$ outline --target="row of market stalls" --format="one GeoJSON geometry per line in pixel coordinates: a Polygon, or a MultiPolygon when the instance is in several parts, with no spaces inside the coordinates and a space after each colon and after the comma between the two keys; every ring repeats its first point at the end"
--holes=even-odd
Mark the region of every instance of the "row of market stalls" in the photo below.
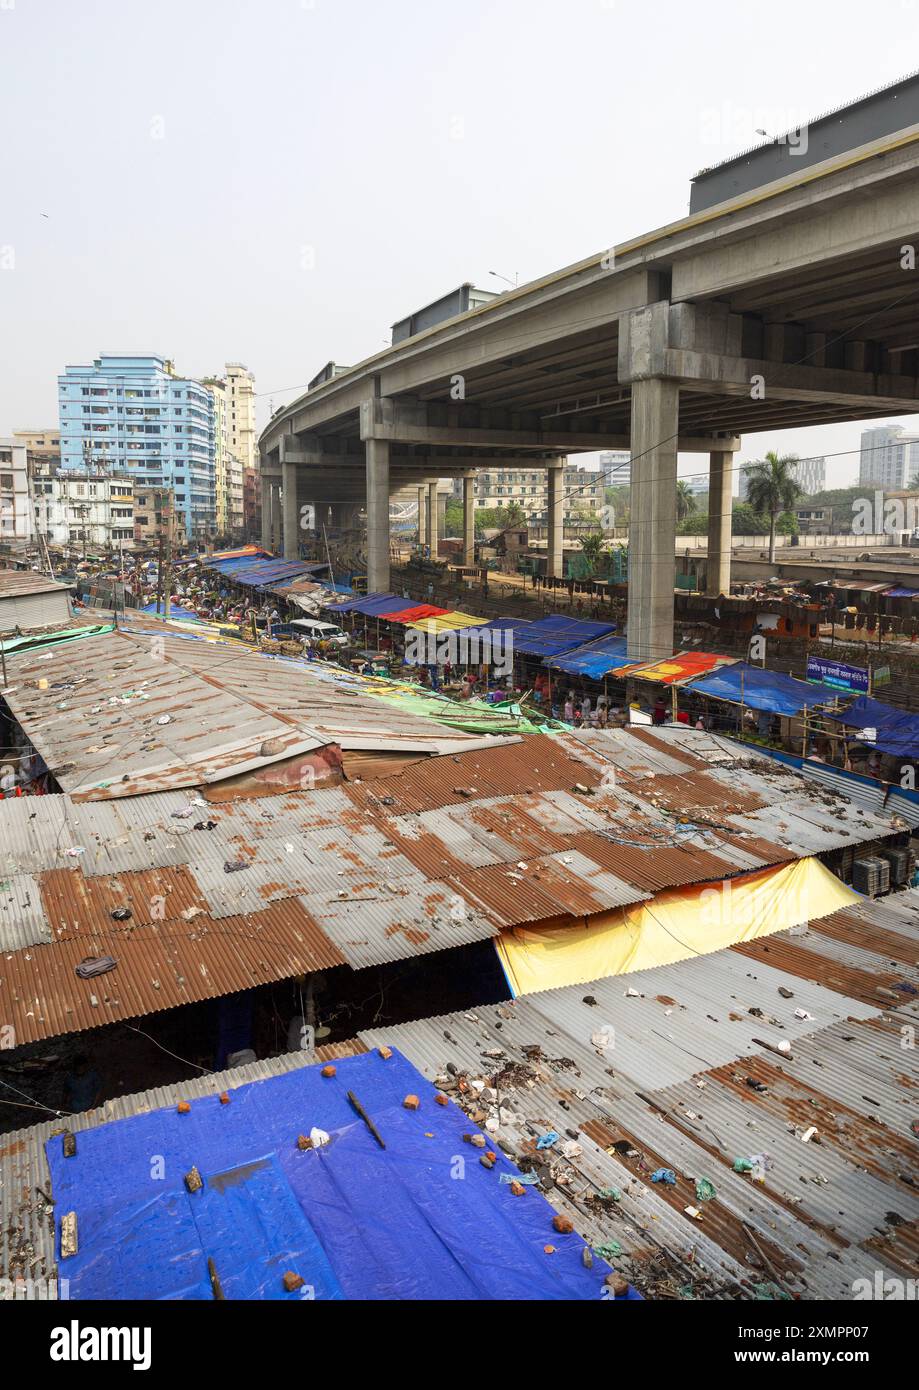
{"type": "Polygon", "coordinates": [[[845,763],[850,738],[865,755],[870,748],[895,758],[919,758],[919,715],[910,715],[863,695],[852,704],[853,693],[843,678],[848,669],[827,666],[825,680],[803,680],[716,653],[685,650],[664,661],[637,663],[628,658],[626,641],[612,624],[556,615],[534,620],[515,618],[484,619],[426,604],[408,605],[404,596],[387,593],[327,601],[325,609],[353,623],[373,624],[381,641],[381,623],[429,636],[431,658],[488,663],[496,654],[512,655],[517,685],[542,686],[544,673],[547,713],[561,706],[569,686],[578,685],[587,693],[602,693],[624,704],[666,705],[666,721],[687,720],[686,710],[721,709],[715,727],[735,726],[796,746],[804,755],[816,753],[815,737],[845,763]],[[445,634],[454,640],[440,644],[445,634]]]}

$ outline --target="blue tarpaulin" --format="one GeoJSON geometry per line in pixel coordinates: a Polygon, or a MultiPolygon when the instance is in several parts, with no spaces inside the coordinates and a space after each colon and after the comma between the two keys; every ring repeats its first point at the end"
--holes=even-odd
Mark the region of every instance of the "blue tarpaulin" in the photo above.
{"type": "Polygon", "coordinates": [[[876,737],[870,740],[873,746],[883,752],[919,760],[919,715],[906,713],[884,703],[862,695],[847,710],[829,717],[852,728],[876,731],[876,737]]]}
{"type": "Polygon", "coordinates": [[[595,680],[599,680],[619,669],[630,665],[627,655],[627,639],[611,634],[598,640],[555,657],[548,658],[543,664],[565,672],[595,680]]]}
{"type": "Polygon", "coordinates": [[[301,560],[286,560],[273,557],[267,558],[247,556],[240,558],[233,558],[207,563],[206,568],[241,586],[256,588],[261,588],[302,577],[319,573],[328,569],[328,564],[309,563],[301,560]]]}
{"type": "Polygon", "coordinates": [[[739,663],[720,668],[689,683],[689,689],[705,696],[744,705],[750,708],[783,716],[798,715],[804,708],[812,708],[839,698],[840,692],[831,686],[797,680],[789,676],[744,663],[739,663]]]}
{"type": "Polygon", "coordinates": [[[190,1101],[190,1114],[169,1107],[79,1132],[76,1156],[64,1159],[61,1135],[47,1142],[57,1214],[76,1212],[79,1250],[60,1265],[73,1299],[213,1299],[207,1263],[211,1258],[227,1299],[413,1299],[600,1300],[608,1269],[601,1259],[585,1269],[581,1237],[553,1231],[553,1209],[534,1187],[517,1197],[500,1178],[518,1173],[500,1151],[492,1171],[480,1165],[481,1151],[462,1140],[471,1123],[457,1106],[435,1104],[436,1089],[397,1051],[386,1061],[375,1051],[336,1062],[336,1076],[325,1078],[316,1064],[242,1086],[222,1105],[217,1095],[190,1101]],[[315,1125],[331,1136],[331,1143],[302,1152],[296,1141],[315,1125]],[[347,1099],[354,1092],[386,1142],[382,1149],[347,1099]],[[283,1274],[289,1270],[301,1276],[311,1293],[284,1291],[283,1274]],[[183,1179],[195,1166],[204,1182],[200,1191],[189,1193],[183,1179]],[[418,1111],[403,1108],[408,1094],[421,1098],[418,1111]]]}
{"type": "Polygon", "coordinates": [[[483,642],[496,641],[500,646],[511,640],[515,643],[518,635],[525,632],[534,625],[531,620],[508,617],[500,617],[482,625],[454,630],[452,635],[457,638],[469,638],[477,637],[483,642]]]}
{"type": "MultiPolygon", "coordinates": [[[[192,611],[175,604],[171,604],[169,616],[176,619],[200,621],[198,614],[192,611]]],[[[138,611],[148,614],[157,614],[157,604],[154,602],[146,605],[138,611]]],[[[160,607],[159,616],[165,616],[164,605],[161,601],[160,607]]]]}
{"type": "Polygon", "coordinates": [[[406,599],[402,596],[391,593],[381,593],[377,592],[340,604],[335,604],[335,613],[358,613],[368,616],[380,616],[388,612],[395,612],[402,608],[408,607],[411,601],[406,599]]]}
{"type": "Polygon", "coordinates": [[[524,632],[515,633],[514,642],[515,653],[541,657],[553,657],[613,633],[616,625],[576,619],[562,615],[553,615],[530,623],[524,632]]]}

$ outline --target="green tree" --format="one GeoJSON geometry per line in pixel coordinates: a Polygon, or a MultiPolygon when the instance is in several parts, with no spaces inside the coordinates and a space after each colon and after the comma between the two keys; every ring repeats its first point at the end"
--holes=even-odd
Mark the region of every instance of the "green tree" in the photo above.
{"type": "Polygon", "coordinates": [[[794,475],[794,468],[798,461],[797,456],[780,456],[771,450],[764,461],[746,467],[747,495],[752,509],[767,516],[769,521],[769,556],[771,565],[775,563],[777,522],[781,514],[793,511],[803,494],[803,490],[794,475]]]}
{"type": "Polygon", "coordinates": [[[594,576],[597,572],[603,551],[604,539],[602,532],[596,531],[583,536],[581,544],[583,557],[587,566],[589,576],[594,576]]]}
{"type": "Polygon", "coordinates": [[[676,491],[677,521],[682,522],[695,513],[697,509],[697,500],[686,481],[681,479],[677,481],[676,491]]]}
{"type": "Polygon", "coordinates": [[[908,485],[909,490],[919,490],[919,473],[918,471],[908,485]]]}

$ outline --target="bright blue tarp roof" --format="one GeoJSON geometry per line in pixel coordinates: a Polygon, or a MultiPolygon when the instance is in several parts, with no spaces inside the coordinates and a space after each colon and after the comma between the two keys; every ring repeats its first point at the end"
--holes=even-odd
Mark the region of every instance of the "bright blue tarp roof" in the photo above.
{"type": "Polygon", "coordinates": [[[386,1061],[376,1051],[338,1061],[334,1078],[325,1078],[315,1064],[237,1088],[223,1106],[217,1094],[190,1101],[190,1114],[168,1107],[80,1131],[76,1156],[64,1160],[61,1135],[46,1143],[58,1212],[77,1211],[80,1250],[65,1263],[72,1299],[213,1299],[207,1261],[212,1259],[227,1299],[300,1300],[303,1292],[285,1293],[282,1280],[287,1270],[300,1274],[319,1299],[510,1300],[600,1300],[607,1268],[601,1259],[584,1268],[584,1241],[576,1234],[560,1235],[552,1229],[553,1209],[534,1187],[518,1198],[500,1178],[518,1173],[500,1151],[493,1171],[480,1166],[480,1150],[462,1142],[471,1122],[456,1105],[437,1106],[435,1088],[397,1051],[386,1061]],[[316,1125],[331,1135],[331,1144],[301,1152],[296,1138],[316,1125]],[[382,1150],[346,1098],[353,1091],[386,1142],[382,1150]],[[189,1194],[183,1180],[194,1165],[205,1182],[201,1191],[189,1194]],[[402,1100],[411,1093],[421,1098],[420,1110],[405,1110],[402,1100]],[[162,1161],[154,1173],[151,1154],[162,1161]]]}
{"type": "Polygon", "coordinates": [[[919,759],[919,715],[906,713],[884,703],[862,695],[846,711],[830,716],[836,721],[858,729],[874,729],[878,735],[872,744],[882,752],[919,759]]]}
{"type": "MultiPolygon", "coordinates": [[[[171,604],[169,617],[178,619],[193,620],[200,621],[198,614],[175,604],[171,604]]],[[[157,605],[155,601],[146,605],[138,611],[145,613],[157,615],[157,605]]],[[[161,602],[160,609],[160,616],[165,616],[164,610],[164,606],[161,602]]]]}
{"type": "Polygon", "coordinates": [[[616,625],[576,619],[562,615],[553,615],[530,623],[525,630],[515,634],[514,641],[515,652],[538,657],[553,657],[613,633],[616,625]]]}
{"type": "Polygon", "coordinates": [[[627,638],[610,634],[597,640],[556,657],[548,658],[543,664],[568,673],[598,680],[619,668],[629,665],[627,654],[627,638]]]}
{"type": "Polygon", "coordinates": [[[826,684],[805,682],[777,672],[768,671],[745,663],[737,663],[717,670],[689,682],[688,688],[707,697],[721,699],[762,711],[785,716],[794,716],[801,711],[839,698],[840,691],[826,684]]]}
{"type": "Polygon", "coordinates": [[[397,612],[410,606],[411,600],[407,600],[402,596],[391,593],[374,593],[340,604],[335,604],[335,611],[339,613],[347,612],[360,613],[366,616],[380,616],[388,612],[397,612]]]}

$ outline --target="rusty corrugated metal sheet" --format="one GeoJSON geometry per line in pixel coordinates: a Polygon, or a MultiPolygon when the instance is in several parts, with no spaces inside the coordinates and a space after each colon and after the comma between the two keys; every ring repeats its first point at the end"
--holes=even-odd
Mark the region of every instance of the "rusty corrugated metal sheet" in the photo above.
{"type": "Polygon", "coordinates": [[[604,870],[590,871],[590,862],[580,855],[573,854],[544,856],[517,863],[504,863],[488,867],[468,870],[454,878],[462,894],[480,904],[493,920],[506,927],[558,918],[562,916],[585,917],[644,900],[647,894],[604,870]]]}
{"type": "Polygon", "coordinates": [[[60,940],[78,937],[83,940],[98,933],[103,935],[181,917],[183,913],[208,913],[207,901],[187,866],[179,866],[105,876],[85,877],[79,869],[61,869],[51,870],[39,876],[42,905],[54,939],[60,940]],[[118,923],[112,917],[112,911],[127,909],[131,915],[125,923],[118,923]]]}
{"type": "Polygon", "coordinates": [[[15,1031],[17,1046],[234,992],[343,964],[345,959],[297,900],[284,900],[259,913],[216,921],[207,917],[151,924],[137,929],[94,935],[90,953],[83,940],[69,939],[4,956],[0,962],[0,1015],[15,1031]],[[114,970],[86,981],[77,976],[74,969],[86,955],[110,955],[119,962],[114,970]]]}
{"type": "MultiPolygon", "coordinates": [[[[811,925],[813,930],[842,942],[875,952],[887,958],[892,962],[913,966],[919,965],[919,946],[915,940],[900,932],[891,930],[876,924],[870,919],[844,909],[828,917],[822,918],[811,925]]],[[[882,904],[875,904],[875,914],[878,918],[883,911],[882,904]]],[[[884,914],[888,919],[897,920],[892,914],[884,914]]]]}
{"type": "Polygon", "coordinates": [[[699,809],[706,813],[743,814],[761,809],[770,803],[761,796],[746,790],[741,782],[731,786],[726,786],[704,771],[688,771],[683,775],[656,776],[652,786],[640,789],[657,804],[690,820],[699,809]]]}
{"type": "Polygon", "coordinates": [[[569,790],[578,783],[596,788],[602,779],[599,774],[570,755],[559,741],[543,735],[533,735],[524,742],[442,757],[407,767],[401,774],[360,784],[350,783],[347,790],[356,804],[367,810],[380,806],[390,807],[393,815],[438,809],[472,800],[549,790],[569,790]]]}
{"type": "Polygon", "coordinates": [[[607,869],[639,887],[654,892],[669,888],[705,882],[717,882],[742,871],[725,858],[714,853],[691,846],[681,847],[653,844],[644,847],[607,840],[598,835],[586,835],[577,843],[580,849],[607,869]]]}
{"type": "Polygon", "coordinates": [[[764,940],[739,944],[729,949],[759,961],[764,961],[776,968],[845,995],[879,1007],[896,1007],[896,1001],[908,1002],[905,996],[897,995],[895,986],[902,983],[902,977],[892,973],[873,974],[861,969],[843,964],[802,946],[785,936],[774,936],[764,940]]]}

